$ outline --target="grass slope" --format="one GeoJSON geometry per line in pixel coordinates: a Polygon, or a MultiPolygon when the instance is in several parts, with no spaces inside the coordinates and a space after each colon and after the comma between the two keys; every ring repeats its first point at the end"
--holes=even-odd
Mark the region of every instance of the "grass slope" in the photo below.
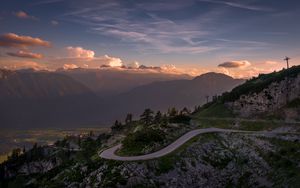
{"type": "Polygon", "coordinates": [[[217,103],[212,103],[211,105],[205,106],[202,108],[192,116],[195,118],[200,117],[214,117],[223,118],[228,117],[232,118],[235,117],[232,111],[224,106],[223,104],[219,103],[215,102],[217,103]]]}
{"type": "Polygon", "coordinates": [[[271,74],[260,74],[259,76],[246,81],[245,83],[235,88],[230,92],[227,92],[222,95],[221,100],[224,102],[233,101],[237,99],[242,95],[245,95],[253,93],[257,93],[261,91],[269,85],[274,82],[279,82],[283,80],[287,77],[291,78],[295,77],[300,74],[300,66],[294,66],[288,69],[283,69],[282,71],[270,73],[271,74]]]}

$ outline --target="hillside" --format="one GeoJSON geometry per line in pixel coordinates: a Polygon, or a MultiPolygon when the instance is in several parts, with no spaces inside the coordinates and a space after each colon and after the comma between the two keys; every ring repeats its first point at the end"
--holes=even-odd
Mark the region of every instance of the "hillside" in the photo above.
{"type": "Polygon", "coordinates": [[[119,107],[115,109],[115,113],[118,114],[118,112],[124,116],[126,115],[126,111],[131,113],[138,114],[142,112],[146,108],[150,108],[156,110],[166,111],[168,108],[173,107],[180,109],[186,107],[193,110],[196,105],[204,104],[207,101],[206,96],[209,96],[211,101],[212,96],[219,95],[225,91],[229,91],[236,86],[244,82],[244,80],[240,79],[235,79],[226,75],[217,73],[208,73],[198,76],[191,80],[178,80],[159,82],[155,82],[151,84],[146,85],[135,88],[128,92],[124,93],[112,98],[109,103],[119,107]]]}
{"type": "MultiPolygon", "coordinates": [[[[66,137],[62,140],[58,141],[52,146],[36,146],[24,153],[19,149],[14,150],[8,160],[0,165],[0,186],[9,187],[22,187],[26,186],[33,187],[300,187],[300,125],[299,121],[286,121],[278,119],[260,119],[241,117],[228,107],[226,103],[238,101],[242,98],[255,96],[277,87],[281,87],[281,83],[285,78],[267,83],[260,91],[256,90],[245,93],[234,100],[225,100],[224,96],[231,96],[231,92],[227,93],[211,102],[191,112],[185,109],[172,109],[165,113],[157,112],[147,109],[142,113],[139,119],[134,120],[128,115],[125,122],[115,122],[110,133],[102,134],[96,136],[92,134],[66,137]],[[176,146],[174,150],[164,153],[165,148],[176,146]],[[111,158],[110,151],[115,148],[113,156],[118,158],[111,158]],[[153,157],[142,159],[142,157],[148,155],[153,157]],[[132,161],[123,160],[124,158],[129,159],[136,158],[132,161]]],[[[299,101],[296,97],[282,107],[299,108],[299,101]]],[[[298,79],[298,75],[289,77],[290,85],[298,79]]],[[[297,96],[297,89],[290,89],[290,96],[297,96]]],[[[263,103],[271,102],[273,98],[267,97],[263,103]]],[[[275,77],[271,74],[262,76],[272,79],[275,77]]],[[[236,88],[242,88],[246,85],[235,87],[234,92],[240,91],[236,88]]],[[[251,104],[246,103],[245,107],[251,108],[251,104]]],[[[207,74],[202,77],[209,77],[214,74],[207,74]]],[[[268,111],[275,114],[278,110],[268,111]]],[[[194,80],[201,81],[201,77],[194,80]]]]}
{"type": "Polygon", "coordinates": [[[242,117],[271,118],[293,120],[299,120],[300,112],[298,102],[300,99],[300,66],[294,66],[289,69],[271,73],[272,74],[262,74],[255,78],[248,80],[243,84],[235,88],[230,92],[226,92],[216,100],[206,105],[201,109],[199,110],[198,115],[203,116],[219,116],[223,113],[227,113],[229,117],[235,116],[242,117]]]}

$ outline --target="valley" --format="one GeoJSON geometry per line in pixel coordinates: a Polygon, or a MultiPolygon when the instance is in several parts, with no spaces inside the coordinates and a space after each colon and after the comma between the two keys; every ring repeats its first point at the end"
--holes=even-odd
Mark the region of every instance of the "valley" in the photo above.
{"type": "Polygon", "coordinates": [[[2,129],[0,132],[0,163],[7,160],[7,156],[11,154],[12,148],[21,148],[27,150],[31,149],[36,142],[39,145],[51,145],[58,140],[65,138],[66,136],[77,135],[88,135],[91,131],[95,134],[99,134],[104,133],[109,131],[109,128],[78,128],[74,129],[44,129],[40,130],[36,129],[28,130],[6,130],[2,129]]]}

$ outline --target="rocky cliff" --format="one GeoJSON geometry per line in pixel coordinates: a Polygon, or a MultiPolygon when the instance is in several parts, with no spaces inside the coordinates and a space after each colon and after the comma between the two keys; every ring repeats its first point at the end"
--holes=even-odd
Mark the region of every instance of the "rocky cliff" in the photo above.
{"type": "MultiPolygon", "coordinates": [[[[297,76],[293,77],[286,77],[282,80],[278,82],[273,82],[261,91],[256,93],[243,94],[236,100],[232,102],[226,102],[225,105],[231,109],[232,109],[234,113],[240,116],[245,117],[250,117],[258,115],[273,113],[273,112],[283,108],[291,102],[300,98],[300,72],[297,76]]],[[[298,108],[293,109],[289,108],[282,109],[287,117],[296,117],[298,113],[298,108]]]]}

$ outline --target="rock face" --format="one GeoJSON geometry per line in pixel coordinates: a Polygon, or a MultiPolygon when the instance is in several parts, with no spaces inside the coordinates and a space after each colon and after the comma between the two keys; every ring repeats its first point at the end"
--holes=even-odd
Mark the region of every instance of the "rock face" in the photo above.
{"type": "MultiPolygon", "coordinates": [[[[277,182],[276,177],[283,174],[278,174],[277,167],[277,163],[269,160],[274,156],[278,157],[279,162],[290,155],[285,153],[282,158],[276,154],[284,150],[276,144],[280,140],[282,142],[298,144],[299,135],[271,136],[265,137],[235,133],[210,133],[212,134],[202,135],[188,147],[176,154],[159,159],[142,162],[124,162],[112,165],[108,163],[101,166],[96,170],[87,175],[81,183],[80,187],[93,187],[97,186],[104,187],[138,187],[143,185],[145,187],[224,187],[268,187],[279,186],[290,183],[288,179],[284,178],[277,182]]],[[[299,161],[290,158],[294,166],[300,166],[299,161]]],[[[290,170],[288,167],[282,167],[285,169],[290,170]]]]}
{"type": "MultiPolygon", "coordinates": [[[[243,117],[249,117],[266,113],[273,112],[285,106],[289,102],[297,98],[300,98],[300,73],[298,76],[293,78],[286,78],[278,83],[276,82],[271,83],[267,88],[258,93],[254,93],[247,95],[242,95],[237,101],[231,102],[226,103],[226,106],[233,110],[233,112],[243,117]]],[[[296,117],[297,115],[297,110],[292,113],[296,113],[296,117]]],[[[295,114],[292,114],[293,117],[295,114]]]]}
{"type": "Polygon", "coordinates": [[[52,157],[53,153],[58,152],[58,150],[50,147],[45,146],[39,148],[33,152],[27,153],[27,155],[16,163],[12,163],[4,164],[5,168],[6,169],[4,174],[3,174],[5,178],[13,178],[19,175],[20,175],[43,174],[62,164],[62,159],[58,158],[60,157],[53,156],[52,157]],[[39,153],[39,157],[37,159],[37,154],[35,153],[39,153]]]}
{"type": "Polygon", "coordinates": [[[43,173],[47,172],[52,169],[60,165],[61,163],[61,161],[51,160],[47,161],[46,160],[42,161],[36,161],[25,164],[19,169],[18,174],[23,174],[28,175],[36,173],[43,173]]]}

